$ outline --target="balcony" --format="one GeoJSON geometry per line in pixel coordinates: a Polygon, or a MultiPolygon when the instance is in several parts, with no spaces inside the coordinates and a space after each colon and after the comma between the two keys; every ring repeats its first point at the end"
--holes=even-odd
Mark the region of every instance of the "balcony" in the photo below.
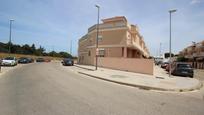
{"type": "Polygon", "coordinates": [[[197,57],[204,57],[204,52],[200,52],[200,53],[195,56],[197,57]]]}

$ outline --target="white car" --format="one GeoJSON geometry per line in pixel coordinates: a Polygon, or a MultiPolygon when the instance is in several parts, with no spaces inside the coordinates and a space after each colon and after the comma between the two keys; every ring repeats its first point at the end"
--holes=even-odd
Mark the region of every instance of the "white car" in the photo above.
{"type": "Polygon", "coordinates": [[[17,65],[17,59],[14,57],[7,57],[3,59],[1,63],[2,66],[13,66],[17,65]]]}

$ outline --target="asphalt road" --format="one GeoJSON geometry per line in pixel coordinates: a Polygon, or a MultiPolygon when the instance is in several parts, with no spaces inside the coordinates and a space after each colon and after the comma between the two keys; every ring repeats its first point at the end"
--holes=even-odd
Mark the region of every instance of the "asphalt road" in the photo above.
{"type": "Polygon", "coordinates": [[[64,67],[60,65],[60,63],[53,62],[51,63],[36,63],[23,66],[16,69],[7,73],[0,77],[0,115],[204,115],[204,101],[203,99],[192,96],[175,93],[165,93],[152,91],[142,90],[135,88],[121,85],[100,80],[81,75],[75,72],[76,67],[64,67]]]}

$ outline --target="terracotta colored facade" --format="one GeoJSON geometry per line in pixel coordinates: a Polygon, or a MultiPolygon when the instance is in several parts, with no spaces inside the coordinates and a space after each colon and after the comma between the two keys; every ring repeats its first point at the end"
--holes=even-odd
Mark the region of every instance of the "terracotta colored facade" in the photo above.
{"type": "Polygon", "coordinates": [[[189,46],[181,51],[180,54],[181,55],[187,58],[200,57],[202,57],[200,58],[204,57],[204,41],[201,41],[201,42],[193,44],[194,45],[189,46]]]}
{"type": "Polygon", "coordinates": [[[190,63],[191,61],[194,68],[204,69],[204,39],[203,41],[196,43],[195,43],[190,46],[187,46],[189,47],[183,49],[179,54],[180,56],[184,56],[185,58],[189,59],[190,63]]]}
{"type": "MultiPolygon", "coordinates": [[[[119,16],[121,17],[116,17],[105,19],[102,20],[103,23],[99,24],[99,32],[98,47],[99,57],[106,57],[127,58],[148,58],[150,54],[149,55],[149,51],[146,46],[143,38],[139,33],[138,27],[136,25],[132,25],[128,23],[126,18],[123,16],[119,16]]],[[[78,46],[78,63],[81,64],[85,64],[94,65],[95,58],[96,54],[96,26],[98,25],[94,25],[88,29],[88,33],[81,38],[79,39],[78,46]]]]}

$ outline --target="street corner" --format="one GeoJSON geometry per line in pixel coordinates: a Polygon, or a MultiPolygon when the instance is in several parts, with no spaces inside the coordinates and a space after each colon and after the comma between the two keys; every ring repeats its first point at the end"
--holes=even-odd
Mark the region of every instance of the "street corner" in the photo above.
{"type": "Polygon", "coordinates": [[[166,79],[160,79],[152,77],[146,76],[140,76],[140,74],[134,74],[132,73],[128,74],[128,72],[124,72],[116,70],[109,70],[109,72],[106,68],[104,71],[78,71],[79,74],[82,74],[91,77],[107,81],[112,82],[119,84],[124,85],[135,87],[137,87],[140,89],[153,90],[164,91],[183,92],[187,92],[201,89],[203,86],[202,82],[194,78],[176,77],[174,77],[166,79]],[[116,75],[116,73],[118,73],[121,75],[116,75]]]}
{"type": "MultiPolygon", "coordinates": [[[[180,78],[181,79],[177,80],[176,85],[177,85],[176,91],[179,92],[188,92],[192,91],[199,90],[203,87],[203,85],[202,81],[199,80],[194,78],[180,78]]],[[[176,78],[178,79],[180,77],[176,78]]]]}

